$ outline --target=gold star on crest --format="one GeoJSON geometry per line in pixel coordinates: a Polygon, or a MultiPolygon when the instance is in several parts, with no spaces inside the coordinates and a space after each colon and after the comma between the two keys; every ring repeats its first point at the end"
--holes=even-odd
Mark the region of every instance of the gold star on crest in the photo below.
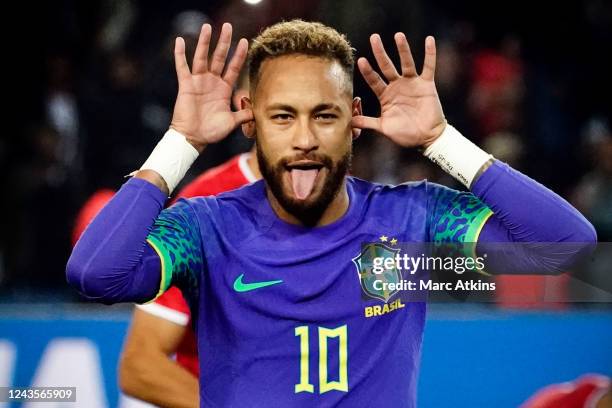
{"type": "Polygon", "coordinates": [[[398,239],[394,238],[390,241],[391,245],[396,245],[398,241],[396,240],[398,239]]]}
{"type": "Polygon", "coordinates": [[[388,237],[385,235],[381,235],[383,236],[379,236],[381,237],[379,238],[381,242],[386,242],[388,241],[388,237]]]}

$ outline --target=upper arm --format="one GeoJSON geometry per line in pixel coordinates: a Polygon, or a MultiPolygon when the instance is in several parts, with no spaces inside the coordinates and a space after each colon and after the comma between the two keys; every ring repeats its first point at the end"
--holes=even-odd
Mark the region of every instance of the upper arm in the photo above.
{"type": "Polygon", "coordinates": [[[477,242],[480,234],[483,228],[493,213],[489,207],[471,193],[461,192],[437,185],[432,185],[433,190],[430,196],[430,215],[429,236],[431,241],[435,243],[470,243],[477,242]]]}
{"type": "Polygon", "coordinates": [[[199,285],[199,280],[205,264],[201,233],[196,213],[187,201],[181,200],[174,205],[164,210],[156,220],[154,225],[147,238],[148,245],[152,247],[159,257],[161,264],[161,272],[160,287],[156,298],[163,294],[170,286],[175,285],[181,288],[189,301],[194,301],[199,285]]]}

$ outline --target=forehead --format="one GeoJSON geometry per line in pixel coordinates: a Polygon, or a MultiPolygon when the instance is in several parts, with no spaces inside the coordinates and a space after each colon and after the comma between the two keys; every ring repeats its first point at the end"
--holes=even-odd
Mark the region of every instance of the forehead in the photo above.
{"type": "Polygon", "coordinates": [[[316,99],[315,103],[320,103],[322,98],[330,102],[340,102],[340,99],[352,99],[352,85],[347,73],[337,61],[324,58],[305,55],[286,55],[265,60],[260,67],[259,78],[255,92],[255,100],[266,103],[290,103],[294,99],[299,98],[305,102],[310,99],[316,99]]]}

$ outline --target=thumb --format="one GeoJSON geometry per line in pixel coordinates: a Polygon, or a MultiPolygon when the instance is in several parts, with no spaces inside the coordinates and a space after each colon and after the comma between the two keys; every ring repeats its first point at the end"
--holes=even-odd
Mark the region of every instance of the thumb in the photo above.
{"type": "Polygon", "coordinates": [[[380,118],[368,117],[370,116],[357,115],[359,116],[353,116],[351,122],[351,126],[355,128],[362,129],[371,129],[376,131],[380,131],[380,118]]]}
{"type": "Polygon", "coordinates": [[[236,125],[240,125],[255,119],[254,118],[253,112],[252,110],[247,108],[236,112],[233,112],[233,117],[236,125]]]}

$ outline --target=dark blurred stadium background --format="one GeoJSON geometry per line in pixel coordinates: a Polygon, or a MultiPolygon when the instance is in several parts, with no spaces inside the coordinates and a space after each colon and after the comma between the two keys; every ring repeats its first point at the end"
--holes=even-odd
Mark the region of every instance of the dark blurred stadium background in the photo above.
{"type": "MultiPolygon", "coordinates": [[[[202,23],[208,21],[218,28],[223,21],[233,22],[235,35],[251,38],[263,27],[283,19],[299,18],[322,21],[347,34],[358,55],[370,56],[368,36],[377,31],[392,51],[391,37],[397,30],[406,32],[418,64],[422,61],[424,36],[435,35],[438,48],[437,86],[448,121],[486,150],[555,190],[579,208],[595,224],[600,241],[612,241],[612,78],[612,4],[603,0],[572,1],[536,4],[524,1],[476,2],[397,0],[312,0],[306,1],[256,0],[160,1],[114,0],[81,2],[68,0],[17,4],[17,12],[4,17],[18,21],[19,28],[6,41],[20,43],[7,60],[16,61],[14,76],[4,78],[19,89],[10,100],[15,110],[9,123],[18,128],[0,137],[0,171],[4,176],[1,201],[0,276],[0,336],[33,347],[28,367],[20,366],[4,380],[30,383],[39,358],[49,339],[34,344],[27,333],[39,326],[20,326],[23,318],[56,321],[91,318],[89,313],[106,318],[99,308],[85,309],[65,283],[64,270],[71,246],[71,233],[78,210],[94,192],[104,188],[117,189],[131,171],[140,166],[169,124],[176,88],[172,56],[172,40],[180,34],[193,44],[202,23]],[[57,314],[50,313],[48,304],[56,305],[57,314]]],[[[400,148],[376,135],[366,133],[356,142],[352,173],[366,179],[393,184],[423,178],[458,187],[450,178],[411,151],[400,148]]],[[[612,375],[612,322],[609,308],[587,313],[576,307],[563,315],[579,326],[587,320],[586,332],[573,333],[595,350],[588,361],[599,361],[590,369],[612,375]]],[[[555,354],[555,367],[547,359],[537,363],[560,375],[537,377],[526,385],[515,378],[522,392],[496,389],[487,393],[502,395],[499,406],[511,406],[545,383],[563,380],[592,366],[575,366],[569,372],[555,354]]],[[[238,134],[206,150],[186,180],[249,147],[245,139],[238,134]]],[[[423,406],[436,406],[430,390],[448,386],[449,375],[432,371],[442,360],[430,360],[425,343],[423,406]]],[[[482,313],[483,325],[456,342],[467,345],[487,330],[486,322],[509,318],[495,307],[485,307],[485,312],[468,312],[473,320],[482,313]]],[[[452,335],[458,321],[441,310],[433,327],[439,335],[426,334],[434,344],[444,344],[438,336],[452,335]]],[[[375,114],[379,106],[360,76],[356,74],[356,94],[363,98],[366,114],[375,114]]],[[[498,361],[467,361],[483,376],[494,376],[498,361]]],[[[128,308],[111,308],[120,325],[111,329],[120,345],[128,308]]],[[[544,331],[557,324],[545,312],[531,330],[544,331]]],[[[512,331],[524,326],[521,315],[511,315],[519,321],[493,330],[512,331]]],[[[448,393],[474,399],[475,390],[451,388],[448,393]]],[[[112,349],[102,363],[109,374],[118,350],[112,349]]],[[[107,383],[109,407],[115,405],[117,389],[107,383]]],[[[65,333],[58,329],[57,336],[76,336],[74,329],[68,326],[65,333]]],[[[572,342],[559,345],[559,353],[564,356],[572,342]]],[[[501,350],[505,353],[522,353],[521,349],[501,350]]],[[[558,336],[569,335],[560,325],[558,336]]],[[[0,386],[3,365],[0,349],[0,386]]],[[[541,346],[531,344],[530,353],[541,346]]],[[[455,336],[461,336],[461,324],[455,336]]],[[[573,360],[585,361],[582,355],[573,360]]]]}

